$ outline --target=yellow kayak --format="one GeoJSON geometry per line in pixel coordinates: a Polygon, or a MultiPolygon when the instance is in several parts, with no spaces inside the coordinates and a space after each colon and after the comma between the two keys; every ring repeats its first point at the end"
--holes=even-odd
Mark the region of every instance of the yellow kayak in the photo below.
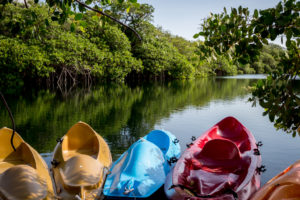
{"type": "Polygon", "coordinates": [[[251,199],[252,200],[282,200],[280,199],[289,200],[299,200],[300,198],[300,160],[299,160],[276,176],[270,180],[259,190],[255,193],[251,199]]]}
{"type": "Polygon", "coordinates": [[[45,200],[56,199],[53,190],[53,186],[49,172],[46,164],[38,152],[34,150],[31,146],[24,141],[19,134],[15,132],[13,143],[16,149],[16,152],[11,145],[10,141],[13,130],[5,127],[0,130],[0,199],[19,200],[45,200]]]}
{"type": "Polygon", "coordinates": [[[52,163],[52,169],[57,195],[64,200],[83,199],[81,200],[97,199],[101,198],[102,186],[104,182],[109,168],[112,162],[111,154],[107,144],[102,137],[95,132],[89,125],[83,122],[79,122],[72,126],[65,136],[59,141],[54,151],[52,163]]]}

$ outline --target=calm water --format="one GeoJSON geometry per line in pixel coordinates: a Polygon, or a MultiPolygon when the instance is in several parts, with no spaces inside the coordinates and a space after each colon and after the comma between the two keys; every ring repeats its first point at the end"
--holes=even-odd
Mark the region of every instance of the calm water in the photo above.
{"type": "MultiPolygon", "coordinates": [[[[300,137],[292,138],[292,136],[281,131],[277,131],[267,117],[262,116],[263,109],[259,106],[251,108],[251,102],[247,101],[250,96],[247,87],[253,85],[261,76],[240,76],[235,77],[203,79],[142,84],[133,86],[116,84],[95,86],[89,89],[75,89],[63,94],[59,91],[53,92],[45,90],[41,91],[34,91],[18,97],[6,97],[16,120],[17,130],[25,140],[41,153],[45,160],[49,163],[52,151],[56,144],[56,138],[62,137],[72,125],[81,120],[88,123],[100,134],[104,137],[110,146],[114,160],[126,150],[130,145],[153,129],[167,129],[177,136],[180,141],[183,151],[192,136],[199,136],[216,123],[227,116],[234,116],[252,132],[258,141],[262,141],[264,145],[261,150],[264,165],[266,165],[267,170],[262,176],[262,184],[300,158],[300,137]]],[[[0,106],[0,127],[5,126],[10,127],[11,125],[8,115],[3,106],[0,106]]]]}

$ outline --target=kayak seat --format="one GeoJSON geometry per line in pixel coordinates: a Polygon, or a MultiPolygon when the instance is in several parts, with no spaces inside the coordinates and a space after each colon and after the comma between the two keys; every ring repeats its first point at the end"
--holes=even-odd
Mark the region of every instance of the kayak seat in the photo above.
{"type": "Polygon", "coordinates": [[[2,165],[0,172],[12,166],[16,165],[25,164],[30,166],[34,168],[36,168],[36,164],[33,153],[32,152],[27,144],[23,142],[16,148],[16,151],[9,152],[11,153],[7,155],[6,156],[3,160],[3,162],[0,162],[0,165],[2,165]],[[7,166],[7,168],[3,167],[6,166],[7,166]]]}
{"type": "Polygon", "coordinates": [[[215,171],[228,172],[233,172],[236,170],[240,169],[241,165],[241,158],[239,150],[235,143],[231,142],[230,140],[218,139],[214,139],[209,141],[208,141],[200,152],[195,153],[195,158],[199,161],[199,165],[200,163],[202,169],[204,169],[208,171],[212,171],[217,172],[215,171]]]}
{"type": "Polygon", "coordinates": [[[64,186],[65,187],[82,187],[80,186],[87,187],[89,186],[93,188],[97,186],[101,179],[103,170],[103,166],[95,159],[87,155],[80,154],[75,156],[74,156],[67,161],[63,167],[64,168],[60,168],[60,174],[62,178],[64,186]]]}
{"type": "Polygon", "coordinates": [[[239,141],[245,140],[248,136],[244,129],[245,129],[235,118],[231,117],[227,117],[218,124],[218,135],[224,138],[230,138],[230,140],[239,141]]]}
{"type": "Polygon", "coordinates": [[[38,200],[45,199],[48,191],[46,182],[40,178],[35,169],[27,165],[18,165],[12,167],[8,169],[0,175],[0,197],[3,196],[7,199],[22,200],[38,200]]]}
{"type": "Polygon", "coordinates": [[[145,136],[145,139],[153,143],[160,148],[164,155],[168,152],[169,148],[170,140],[169,136],[167,134],[160,130],[154,130],[149,133],[149,134],[145,136]]]}
{"type": "Polygon", "coordinates": [[[238,144],[238,147],[241,153],[245,153],[243,152],[247,151],[251,150],[251,145],[250,140],[246,139],[248,140],[245,140],[238,144]]]}
{"type": "Polygon", "coordinates": [[[91,130],[86,128],[84,125],[80,124],[75,124],[71,129],[65,136],[63,139],[62,146],[63,157],[64,161],[66,161],[72,157],[77,155],[79,154],[83,154],[91,156],[95,158],[98,158],[99,150],[99,141],[96,134],[91,130]]]}

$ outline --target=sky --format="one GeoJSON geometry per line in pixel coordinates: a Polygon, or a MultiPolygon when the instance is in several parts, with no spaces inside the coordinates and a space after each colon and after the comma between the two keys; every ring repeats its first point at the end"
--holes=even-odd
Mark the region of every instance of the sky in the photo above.
{"type": "Polygon", "coordinates": [[[139,3],[146,3],[151,5],[155,8],[154,17],[154,25],[157,25],[163,27],[163,29],[168,31],[175,35],[181,36],[189,40],[193,40],[193,35],[201,30],[199,29],[201,20],[209,16],[210,12],[215,13],[221,13],[226,6],[228,12],[232,6],[237,8],[240,5],[247,7],[252,11],[255,9],[264,9],[268,8],[275,7],[280,0],[138,0],[139,3]]]}

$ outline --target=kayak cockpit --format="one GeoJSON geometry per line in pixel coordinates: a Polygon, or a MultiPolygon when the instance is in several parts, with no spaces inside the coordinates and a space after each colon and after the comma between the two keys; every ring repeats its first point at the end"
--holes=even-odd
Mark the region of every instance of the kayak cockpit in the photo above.
{"type": "Polygon", "coordinates": [[[66,161],[74,156],[82,154],[91,156],[96,159],[98,158],[99,154],[99,145],[100,147],[99,141],[95,132],[91,129],[87,128],[82,124],[78,123],[69,130],[68,132],[64,137],[62,143],[62,150],[63,154],[62,154],[64,161],[66,161]]]}

